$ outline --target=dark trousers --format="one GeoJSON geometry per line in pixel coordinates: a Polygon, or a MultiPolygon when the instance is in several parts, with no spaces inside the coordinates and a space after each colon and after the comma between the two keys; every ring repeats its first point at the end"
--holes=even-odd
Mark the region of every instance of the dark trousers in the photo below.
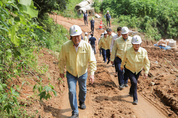
{"type": "Polygon", "coordinates": [[[101,47],[102,51],[103,61],[106,62],[106,50],[102,48],[101,47]]]}
{"type": "Polygon", "coordinates": [[[102,48],[103,61],[106,62],[106,57],[108,60],[109,62],[110,60],[110,49],[105,50],[105,49],[102,48]]]}
{"type": "Polygon", "coordinates": [[[91,45],[94,52],[95,55],[96,53],[95,45],[91,45]]]}
{"type": "Polygon", "coordinates": [[[108,27],[108,23],[110,28],[110,20],[105,20],[107,21],[107,25],[108,27]]]}
{"type": "Polygon", "coordinates": [[[100,57],[102,53],[102,49],[100,47],[99,51],[100,57]]]}
{"type": "MultiPolygon", "coordinates": [[[[116,59],[114,60],[115,72],[119,72],[117,70],[116,63],[116,59]]],[[[115,56],[115,58],[116,58],[116,57],[115,56]]]]}
{"type": "Polygon", "coordinates": [[[133,94],[133,98],[134,102],[136,100],[138,100],[137,95],[137,81],[139,77],[141,71],[137,74],[132,72],[129,70],[125,68],[125,76],[126,74],[129,78],[131,82],[130,93],[131,94],[133,94]]]}
{"type": "Polygon", "coordinates": [[[91,30],[94,35],[94,25],[91,25],[91,30]]]}
{"type": "Polygon", "coordinates": [[[87,24],[88,26],[88,22],[87,19],[84,19],[84,24],[86,25],[87,24]]]}
{"type": "Polygon", "coordinates": [[[124,70],[121,71],[121,68],[120,68],[122,60],[118,57],[116,57],[115,60],[115,65],[117,69],[118,73],[118,78],[119,84],[120,86],[124,84],[127,84],[128,82],[128,77],[127,75],[124,79],[124,70]]]}
{"type": "Polygon", "coordinates": [[[108,60],[109,62],[110,60],[110,49],[107,49],[106,52],[106,57],[108,60]]]}

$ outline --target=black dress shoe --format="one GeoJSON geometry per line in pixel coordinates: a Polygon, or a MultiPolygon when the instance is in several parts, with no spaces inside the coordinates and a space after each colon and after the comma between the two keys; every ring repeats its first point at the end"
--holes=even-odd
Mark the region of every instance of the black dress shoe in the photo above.
{"type": "Polygon", "coordinates": [[[84,102],[80,102],[80,109],[86,109],[86,106],[84,102]]]}
{"type": "Polygon", "coordinates": [[[108,60],[107,64],[109,64],[110,60],[108,60]]]}
{"type": "Polygon", "coordinates": [[[69,118],[79,118],[79,114],[74,114],[69,118]]]}

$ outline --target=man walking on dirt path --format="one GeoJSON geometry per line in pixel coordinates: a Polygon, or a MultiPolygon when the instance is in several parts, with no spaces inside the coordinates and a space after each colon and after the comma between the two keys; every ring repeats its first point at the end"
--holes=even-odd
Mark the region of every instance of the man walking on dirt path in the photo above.
{"type": "MultiPolygon", "coordinates": [[[[121,28],[123,27],[118,27],[117,30],[117,34],[112,37],[112,39],[110,49],[110,53],[112,53],[112,49],[114,45],[116,39],[123,36],[121,34],[121,28]]],[[[115,72],[116,72],[115,76],[117,76],[117,72],[118,72],[116,67],[116,63],[115,62],[116,62],[114,58],[114,63],[113,65],[115,66],[115,72]]]]}
{"type": "Polygon", "coordinates": [[[84,41],[88,42],[88,36],[87,38],[88,33],[86,32],[85,31],[84,41]]]}
{"type": "Polygon", "coordinates": [[[96,38],[92,35],[94,34],[91,34],[91,38],[89,40],[90,43],[94,52],[95,55],[96,53],[95,44],[96,38]]]}
{"type": "Polygon", "coordinates": [[[115,58],[115,62],[118,73],[118,78],[119,84],[120,86],[118,87],[122,90],[124,87],[128,87],[128,86],[127,82],[128,83],[128,77],[126,77],[125,78],[127,78],[127,79],[124,80],[124,76],[124,70],[121,70],[120,67],[123,57],[127,49],[131,48],[132,46],[131,42],[132,38],[133,37],[128,36],[129,32],[129,29],[126,27],[122,27],[121,31],[122,37],[116,39],[114,45],[112,49],[111,58],[111,63],[114,64],[114,60],[115,58]]]}
{"type": "Polygon", "coordinates": [[[107,28],[106,30],[108,35],[107,39],[108,41],[108,46],[106,51],[106,55],[108,59],[107,65],[108,63],[109,65],[110,59],[110,48],[113,36],[117,34],[113,33],[111,28],[107,28]]]}
{"type": "Polygon", "coordinates": [[[84,20],[84,24],[87,25],[88,25],[88,15],[85,10],[83,16],[84,20]]]}
{"type": "Polygon", "coordinates": [[[105,36],[100,39],[98,48],[102,47],[101,48],[102,50],[102,54],[104,63],[106,63],[106,59],[107,57],[109,62],[109,59],[106,54],[106,50],[108,49],[108,42],[109,44],[107,37],[107,33],[105,30],[104,35],[105,36]]]}
{"type": "MultiPolygon", "coordinates": [[[[103,36],[104,38],[104,34],[103,32],[98,40],[98,46],[99,44],[99,43],[102,38],[103,36]]],[[[99,53],[101,57],[102,51],[102,47],[98,47],[99,49],[99,53]]]]}
{"type": "Polygon", "coordinates": [[[111,17],[109,13],[109,12],[108,10],[105,16],[107,24],[107,28],[109,24],[109,28],[111,26],[110,21],[111,17]]]}
{"type": "Polygon", "coordinates": [[[86,107],[85,102],[87,89],[86,88],[87,76],[88,74],[87,73],[88,63],[90,63],[90,73],[91,71],[90,80],[91,84],[93,84],[94,80],[94,73],[96,70],[96,60],[91,46],[88,42],[81,40],[81,36],[82,32],[81,28],[77,25],[73,25],[70,29],[69,33],[70,31],[71,40],[70,40],[63,44],[60,54],[59,59],[60,77],[63,78],[64,78],[64,67],[66,64],[66,74],[69,91],[69,97],[70,105],[72,110],[72,114],[71,118],[78,118],[79,116],[78,105],[77,101],[76,88],[76,84],[78,80],[79,88],[79,104],[81,109],[86,109],[86,107]]]}
{"type": "Polygon", "coordinates": [[[91,33],[94,34],[94,24],[95,22],[93,17],[91,21],[90,20],[91,28],[91,33]]]}
{"type": "Polygon", "coordinates": [[[133,96],[133,104],[136,105],[138,104],[137,91],[137,81],[139,77],[140,73],[144,67],[145,73],[144,75],[145,79],[148,77],[148,73],[150,68],[150,60],[149,62],[147,51],[143,48],[141,46],[142,41],[140,36],[136,35],[132,37],[132,44],[133,46],[129,49],[126,52],[122,61],[121,66],[121,70],[123,70],[125,65],[125,74],[123,75],[127,75],[130,79],[131,81],[131,85],[129,94],[132,96],[133,96]]]}

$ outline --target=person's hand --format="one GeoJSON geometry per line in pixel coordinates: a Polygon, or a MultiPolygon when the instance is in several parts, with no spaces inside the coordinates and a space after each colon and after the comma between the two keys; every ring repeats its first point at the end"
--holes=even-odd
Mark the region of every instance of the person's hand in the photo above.
{"type": "Polygon", "coordinates": [[[144,76],[145,80],[148,76],[148,74],[145,73],[144,76]]]}
{"type": "Polygon", "coordinates": [[[90,75],[90,83],[93,84],[94,82],[94,75],[90,75]]]}
{"type": "Polygon", "coordinates": [[[122,67],[120,67],[120,68],[122,72],[124,68],[122,67]]]}
{"type": "Polygon", "coordinates": [[[112,66],[114,63],[112,60],[111,62],[112,66]]]}
{"type": "Polygon", "coordinates": [[[64,73],[60,73],[60,76],[63,80],[64,76],[64,73]]]}

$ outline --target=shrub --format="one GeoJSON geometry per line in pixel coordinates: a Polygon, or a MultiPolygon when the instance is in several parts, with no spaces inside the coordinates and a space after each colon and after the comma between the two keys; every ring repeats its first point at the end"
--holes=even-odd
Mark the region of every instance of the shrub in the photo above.
{"type": "Polygon", "coordinates": [[[67,8],[66,7],[68,0],[33,0],[35,4],[34,4],[39,11],[39,13],[38,17],[41,18],[47,13],[50,13],[55,10],[63,11],[67,8]]]}
{"type": "Polygon", "coordinates": [[[126,19],[125,24],[130,26],[132,27],[136,27],[140,28],[140,31],[146,32],[150,34],[152,31],[156,36],[153,37],[157,39],[161,36],[156,34],[160,33],[162,37],[173,38],[178,37],[177,30],[178,32],[178,4],[174,4],[178,1],[174,0],[171,1],[167,0],[120,0],[103,0],[103,2],[100,6],[100,8],[105,14],[106,10],[110,10],[110,15],[111,13],[112,17],[118,17],[119,19],[119,21],[125,18],[122,15],[127,16],[131,18],[126,19]],[[134,20],[138,19],[137,20],[137,21],[134,20]],[[146,31],[149,30],[151,31],[146,31]]]}
{"type": "Polygon", "coordinates": [[[40,42],[42,42],[38,45],[43,46],[54,51],[55,52],[60,52],[61,47],[63,43],[67,41],[69,36],[68,30],[65,29],[62,25],[56,24],[53,22],[53,19],[48,17],[48,14],[44,14],[46,15],[42,17],[46,17],[42,19],[38,19],[42,22],[42,26],[44,27],[45,31],[38,29],[36,29],[35,33],[39,35],[39,37],[38,41],[40,42]]]}
{"type": "MultiPolygon", "coordinates": [[[[38,51],[42,47],[47,47],[56,51],[60,51],[60,46],[66,39],[67,41],[66,35],[68,31],[61,26],[54,24],[53,20],[48,18],[48,16],[44,17],[43,16],[44,20],[39,20],[43,25],[40,26],[36,18],[38,11],[34,10],[33,1],[20,0],[20,2],[16,0],[4,0],[0,2],[0,43],[0,100],[0,117],[9,117],[13,118],[18,117],[30,117],[30,115],[26,114],[24,110],[21,107],[17,98],[18,98],[19,94],[18,90],[18,86],[13,83],[12,79],[27,73],[32,70],[36,72],[38,71],[41,72],[37,68],[37,62],[36,55],[33,53],[38,51]],[[24,5],[28,3],[30,5],[24,5]],[[45,25],[45,28],[41,27],[45,25]]],[[[41,99],[43,98],[47,99],[51,97],[48,92],[52,91],[54,94],[53,86],[48,86],[38,86],[43,88],[40,94],[41,99]],[[45,90],[45,95],[44,93],[45,90]]]]}
{"type": "Polygon", "coordinates": [[[74,18],[81,18],[84,16],[82,15],[77,13],[77,11],[75,9],[76,4],[78,4],[83,0],[68,0],[68,3],[66,5],[66,9],[63,11],[56,11],[56,12],[65,17],[74,18]]]}
{"type": "Polygon", "coordinates": [[[100,13],[100,8],[101,2],[98,0],[94,0],[94,2],[93,6],[95,10],[96,13],[100,13]]]}

